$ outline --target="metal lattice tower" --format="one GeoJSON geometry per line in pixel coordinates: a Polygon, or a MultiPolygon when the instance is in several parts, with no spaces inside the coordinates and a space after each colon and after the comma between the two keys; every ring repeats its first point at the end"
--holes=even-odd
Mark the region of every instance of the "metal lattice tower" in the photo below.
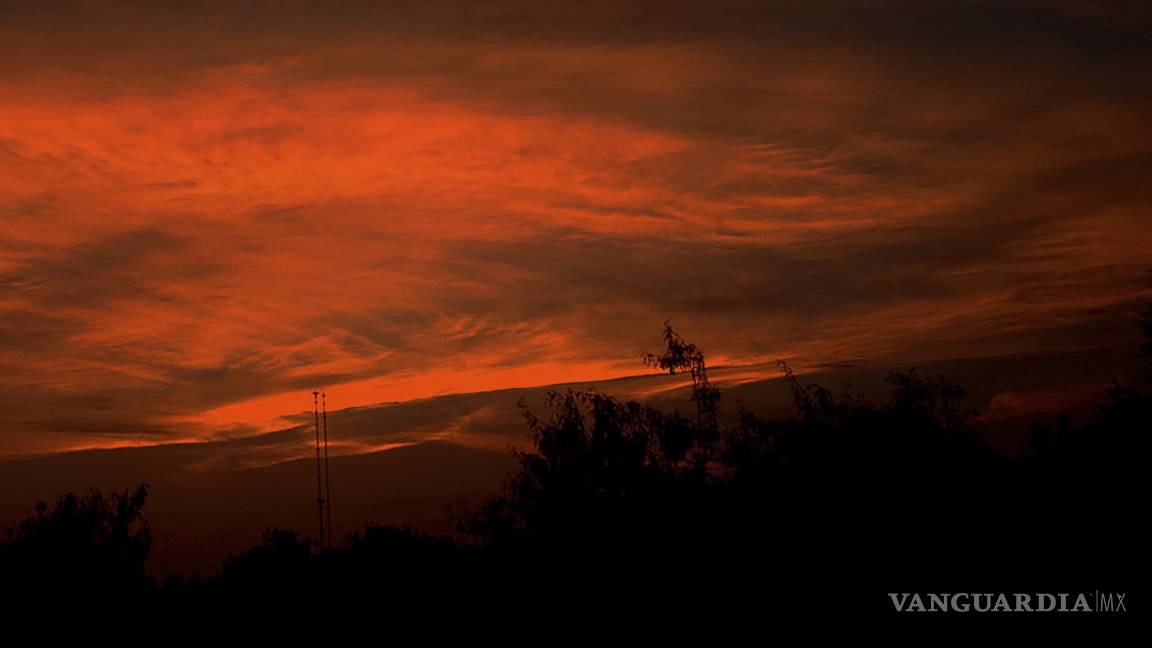
{"type": "Polygon", "coordinates": [[[326,394],[322,390],[321,395],[323,438],[324,495],[325,507],[324,511],[325,519],[325,527],[328,533],[327,546],[332,547],[331,497],[330,484],[329,450],[326,399],[326,394]]]}
{"type": "Polygon", "coordinates": [[[321,461],[321,434],[319,400],[321,392],[317,389],[313,391],[314,401],[314,418],[315,438],[316,460],[317,502],[320,525],[319,543],[322,551],[327,547],[325,504],[323,485],[323,471],[321,461]]]}

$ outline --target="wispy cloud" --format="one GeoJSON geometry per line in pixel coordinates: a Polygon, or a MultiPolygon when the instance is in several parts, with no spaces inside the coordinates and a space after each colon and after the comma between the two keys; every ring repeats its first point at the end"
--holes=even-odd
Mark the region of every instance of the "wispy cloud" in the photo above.
{"type": "Polygon", "coordinates": [[[801,357],[812,361],[965,355],[1085,344],[1123,337],[1125,309],[1145,294],[1152,159],[1149,16],[1137,6],[1104,11],[1076,3],[754,3],[572,4],[367,3],[324,12],[290,2],[277,11],[208,2],[172,7],[80,4],[9,8],[0,27],[0,368],[0,398],[13,423],[0,431],[0,450],[15,452],[150,439],[230,438],[266,429],[269,420],[303,409],[313,384],[343,385],[346,406],[422,395],[621,374],[671,318],[721,361],[801,357]]]}

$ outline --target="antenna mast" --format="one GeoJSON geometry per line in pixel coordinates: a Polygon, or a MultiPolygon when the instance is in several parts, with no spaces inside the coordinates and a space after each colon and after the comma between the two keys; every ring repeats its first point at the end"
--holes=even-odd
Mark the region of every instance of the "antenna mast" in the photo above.
{"type": "Polygon", "coordinates": [[[320,521],[320,547],[322,551],[326,548],[325,519],[325,502],[322,487],[321,449],[319,401],[320,392],[318,388],[313,392],[314,400],[314,416],[315,438],[316,455],[317,503],[320,521]]]}
{"type": "Polygon", "coordinates": [[[326,525],[328,536],[327,543],[330,548],[332,545],[331,500],[329,458],[328,433],[326,402],[326,393],[321,392],[322,415],[323,427],[323,440],[324,486],[324,490],[326,525]]]}

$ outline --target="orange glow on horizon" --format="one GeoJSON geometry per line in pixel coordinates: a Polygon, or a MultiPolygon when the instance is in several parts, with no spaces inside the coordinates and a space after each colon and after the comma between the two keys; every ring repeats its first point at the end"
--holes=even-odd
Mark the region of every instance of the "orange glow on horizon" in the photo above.
{"type": "MultiPolygon", "coordinates": [[[[383,376],[341,384],[320,386],[326,393],[329,412],[343,409],[412,401],[446,395],[531,387],[550,384],[579,383],[607,380],[633,375],[625,372],[618,366],[594,363],[575,366],[557,363],[543,363],[532,365],[502,368],[444,369],[397,377],[383,376]]],[[[306,414],[311,416],[311,392],[293,391],[230,404],[200,414],[187,421],[208,429],[229,427],[238,424],[251,426],[266,431],[286,424],[286,417],[306,414]]]]}

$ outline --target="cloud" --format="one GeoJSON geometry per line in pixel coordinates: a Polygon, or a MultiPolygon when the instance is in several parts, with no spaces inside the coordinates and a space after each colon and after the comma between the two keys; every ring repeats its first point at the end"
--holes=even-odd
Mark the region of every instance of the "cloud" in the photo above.
{"type": "Polygon", "coordinates": [[[656,345],[660,323],[670,318],[720,362],[800,358],[811,363],[982,354],[1113,341],[1123,336],[1125,312],[1145,296],[1152,152],[1146,10],[1072,3],[663,3],[658,12],[648,3],[348,3],[336,12],[288,2],[272,13],[260,5],[112,3],[7,7],[0,25],[0,325],[0,387],[15,427],[0,432],[0,453],[149,440],[233,438],[280,426],[317,383],[351,396],[346,405],[630,372],[637,354],[656,345]]]}

